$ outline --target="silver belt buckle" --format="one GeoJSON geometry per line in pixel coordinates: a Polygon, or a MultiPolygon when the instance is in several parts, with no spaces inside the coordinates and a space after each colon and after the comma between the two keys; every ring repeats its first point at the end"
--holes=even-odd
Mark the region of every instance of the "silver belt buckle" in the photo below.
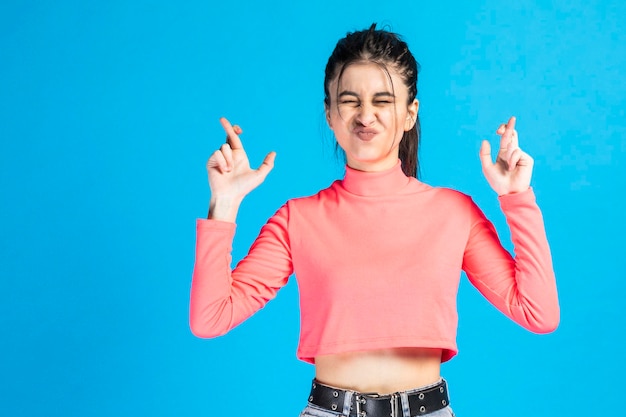
{"type": "Polygon", "coordinates": [[[400,417],[401,413],[399,411],[398,396],[399,398],[398,394],[392,394],[391,399],[390,397],[391,407],[391,417],[400,417]]]}
{"type": "Polygon", "coordinates": [[[361,405],[366,403],[366,399],[365,396],[356,393],[355,397],[356,413],[356,417],[366,417],[366,412],[361,410],[361,405]]]}
{"type": "MultiPolygon", "coordinates": [[[[360,394],[355,394],[356,417],[366,417],[367,413],[361,409],[362,405],[366,403],[367,401],[365,396],[360,394]]],[[[398,401],[399,397],[398,394],[392,394],[390,397],[391,413],[391,417],[400,417],[401,413],[399,409],[399,405],[398,401]]]]}

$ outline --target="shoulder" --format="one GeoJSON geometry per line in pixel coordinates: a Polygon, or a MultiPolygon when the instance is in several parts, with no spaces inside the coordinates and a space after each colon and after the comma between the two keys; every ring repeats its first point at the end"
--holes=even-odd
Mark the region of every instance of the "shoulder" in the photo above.
{"type": "Polygon", "coordinates": [[[315,193],[315,194],[292,198],[287,201],[285,205],[289,207],[305,207],[313,205],[317,205],[321,202],[329,200],[333,200],[337,198],[340,180],[336,180],[327,187],[315,193]]]}
{"type": "Polygon", "coordinates": [[[435,206],[442,205],[452,204],[451,209],[474,204],[472,199],[469,195],[454,189],[446,187],[434,186],[422,182],[416,179],[412,179],[410,187],[413,192],[419,192],[431,203],[437,205],[435,206]]]}
{"type": "Polygon", "coordinates": [[[423,197],[422,206],[426,212],[433,216],[439,216],[444,217],[450,221],[454,220],[473,224],[485,220],[485,216],[483,212],[474,201],[470,195],[452,188],[428,185],[427,191],[423,193],[423,197]]]}

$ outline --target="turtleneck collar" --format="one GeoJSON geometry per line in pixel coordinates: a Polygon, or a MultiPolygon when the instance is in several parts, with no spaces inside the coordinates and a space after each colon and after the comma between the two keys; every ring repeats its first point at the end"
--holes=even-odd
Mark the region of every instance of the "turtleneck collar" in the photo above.
{"type": "Polygon", "coordinates": [[[342,183],[343,187],[349,192],[356,195],[365,196],[381,196],[395,194],[410,183],[411,178],[406,176],[402,170],[400,159],[393,168],[387,170],[375,172],[370,172],[355,170],[346,165],[346,173],[342,183]]]}

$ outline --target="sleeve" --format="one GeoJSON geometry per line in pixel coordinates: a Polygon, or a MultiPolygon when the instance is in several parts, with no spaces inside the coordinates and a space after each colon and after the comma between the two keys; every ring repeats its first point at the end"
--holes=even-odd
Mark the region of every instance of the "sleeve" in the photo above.
{"type": "Polygon", "coordinates": [[[529,330],[538,333],[549,333],[557,328],[560,318],[560,311],[549,245],[547,239],[542,216],[533,192],[530,188],[528,191],[499,197],[500,203],[510,229],[515,255],[515,259],[503,248],[493,226],[474,204],[474,218],[464,255],[463,268],[472,284],[497,308],[514,321],[529,330]]]}
{"type": "Polygon", "coordinates": [[[223,335],[260,309],[285,285],[293,271],[288,235],[288,209],[286,204],[265,224],[246,256],[238,264],[235,269],[231,270],[231,261],[232,243],[236,227],[234,223],[201,219],[197,220],[196,258],[192,280],[190,302],[190,329],[195,336],[207,338],[223,335]]]}

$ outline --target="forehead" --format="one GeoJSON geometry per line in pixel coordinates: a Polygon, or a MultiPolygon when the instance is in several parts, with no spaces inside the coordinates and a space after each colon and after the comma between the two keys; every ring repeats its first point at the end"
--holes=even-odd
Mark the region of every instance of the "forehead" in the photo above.
{"type": "Polygon", "coordinates": [[[358,62],[347,65],[341,73],[332,82],[339,91],[348,90],[356,92],[380,92],[384,91],[398,93],[407,90],[402,79],[393,66],[384,66],[374,62],[358,62]]]}

